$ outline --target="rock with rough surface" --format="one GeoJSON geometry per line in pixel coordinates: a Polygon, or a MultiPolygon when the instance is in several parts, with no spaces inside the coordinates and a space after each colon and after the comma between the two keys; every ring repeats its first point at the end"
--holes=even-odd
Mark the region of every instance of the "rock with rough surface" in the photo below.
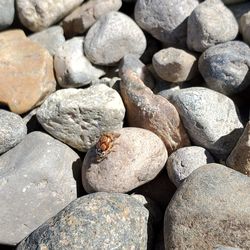
{"type": "Polygon", "coordinates": [[[15,5],[14,7],[15,1],[13,0],[0,0],[0,30],[6,29],[8,27],[13,23],[15,12],[15,5]]]}

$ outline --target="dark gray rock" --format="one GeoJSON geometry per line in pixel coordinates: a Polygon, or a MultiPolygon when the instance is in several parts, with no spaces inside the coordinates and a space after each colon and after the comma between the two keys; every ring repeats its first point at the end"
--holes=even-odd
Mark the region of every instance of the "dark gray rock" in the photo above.
{"type": "Polygon", "coordinates": [[[14,5],[15,1],[13,0],[0,0],[0,30],[2,30],[6,28],[11,25],[14,19],[15,12],[15,8],[14,5]]]}
{"type": "MultiPolygon", "coordinates": [[[[244,2],[236,4],[230,5],[228,7],[233,13],[239,23],[239,21],[240,19],[243,14],[247,13],[250,9],[250,2],[246,1],[244,4],[244,2]]],[[[241,0],[237,1],[240,2],[240,1],[241,0]]],[[[229,1],[231,0],[227,0],[229,1]]]]}

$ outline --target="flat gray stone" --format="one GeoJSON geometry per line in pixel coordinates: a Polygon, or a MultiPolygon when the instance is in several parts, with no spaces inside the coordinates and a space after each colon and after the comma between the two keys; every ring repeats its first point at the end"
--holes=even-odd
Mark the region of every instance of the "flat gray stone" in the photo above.
{"type": "Polygon", "coordinates": [[[13,0],[0,0],[0,30],[6,29],[8,27],[13,23],[15,13],[15,9],[14,5],[15,1],[13,0]]]}
{"type": "Polygon", "coordinates": [[[73,171],[76,171],[81,163],[78,155],[71,149],[67,146],[46,134],[39,132],[34,132],[27,135],[21,143],[0,157],[0,211],[0,244],[15,245],[28,235],[45,221],[57,213],[77,197],[77,188],[76,181],[73,176],[73,171]]]}

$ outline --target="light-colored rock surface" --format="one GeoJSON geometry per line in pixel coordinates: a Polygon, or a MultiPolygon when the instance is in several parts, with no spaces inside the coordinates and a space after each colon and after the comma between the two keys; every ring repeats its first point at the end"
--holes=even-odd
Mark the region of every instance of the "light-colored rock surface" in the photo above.
{"type": "Polygon", "coordinates": [[[0,0],[0,30],[6,29],[8,27],[13,23],[15,12],[15,5],[14,7],[15,1],[13,0],[0,0]]]}
{"type": "Polygon", "coordinates": [[[20,114],[25,113],[41,103],[49,94],[55,91],[56,83],[53,71],[53,60],[49,52],[26,37],[23,31],[19,30],[8,30],[10,31],[1,32],[0,35],[1,44],[0,49],[0,59],[1,63],[0,68],[0,102],[8,106],[11,111],[20,114]]]}
{"type": "Polygon", "coordinates": [[[240,21],[240,30],[243,37],[244,42],[246,42],[249,46],[250,44],[250,11],[241,16],[240,21]]]}
{"type": "Polygon", "coordinates": [[[45,221],[57,213],[76,198],[76,181],[73,176],[73,172],[78,168],[81,163],[78,155],[71,149],[67,146],[46,134],[39,132],[34,132],[27,135],[21,143],[0,157],[0,177],[1,181],[0,190],[0,243],[3,244],[15,245],[39,226],[45,221]]]}
{"type": "Polygon", "coordinates": [[[123,124],[123,120],[125,113],[125,109],[121,98],[117,92],[103,84],[98,84],[85,89],[65,89],[56,91],[54,94],[50,95],[37,111],[37,116],[38,120],[45,130],[52,135],[70,146],[79,150],[85,152],[95,144],[99,138],[101,133],[121,128],[123,124]]]}

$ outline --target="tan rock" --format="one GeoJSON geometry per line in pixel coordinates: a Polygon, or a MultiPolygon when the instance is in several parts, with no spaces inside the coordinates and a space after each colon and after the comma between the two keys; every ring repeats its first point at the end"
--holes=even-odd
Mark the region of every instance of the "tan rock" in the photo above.
{"type": "Polygon", "coordinates": [[[21,30],[13,30],[0,33],[0,42],[1,40],[0,49],[0,103],[7,105],[11,111],[20,114],[24,113],[39,105],[49,94],[55,91],[56,83],[53,71],[53,60],[48,51],[43,48],[39,45],[29,40],[21,30]]]}

